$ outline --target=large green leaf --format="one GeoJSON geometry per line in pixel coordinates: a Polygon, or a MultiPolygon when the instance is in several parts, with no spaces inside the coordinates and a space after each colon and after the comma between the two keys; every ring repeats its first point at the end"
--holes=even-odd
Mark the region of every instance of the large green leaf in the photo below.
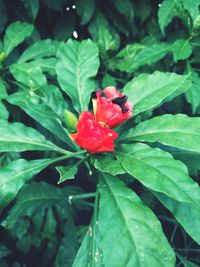
{"type": "Polygon", "coordinates": [[[160,4],[158,12],[158,20],[162,33],[164,33],[164,28],[172,21],[173,17],[177,15],[177,13],[175,7],[175,1],[173,0],[165,0],[160,4]]]}
{"type": "Polygon", "coordinates": [[[152,148],[145,144],[139,143],[135,144],[127,145],[122,145],[119,151],[116,152],[118,158],[127,172],[147,187],[157,192],[161,192],[174,199],[178,201],[186,202],[194,204],[198,208],[200,199],[200,189],[197,183],[196,183],[189,177],[187,169],[185,165],[180,161],[174,160],[171,154],[162,150],[158,148],[152,148]]]}
{"type": "MultiPolygon", "coordinates": [[[[51,132],[57,136],[63,141],[67,143],[70,147],[74,149],[76,147],[74,143],[70,137],[68,131],[62,126],[62,122],[60,117],[62,112],[64,113],[63,107],[64,107],[63,100],[59,92],[58,88],[54,88],[52,94],[47,97],[41,97],[35,93],[31,91],[31,93],[24,91],[18,92],[11,95],[6,99],[12,104],[16,105],[23,109],[26,113],[40,123],[44,127],[51,132]],[[57,106],[58,101],[60,104],[57,106]],[[60,105],[60,109],[58,106],[60,105]]],[[[47,91],[49,86],[45,87],[47,91]]],[[[53,87],[49,87],[49,90],[52,91],[51,88],[53,87]]]]}
{"type": "MultiPolygon", "coordinates": [[[[9,214],[3,222],[2,225],[8,229],[12,229],[21,216],[30,216],[36,211],[39,209],[49,208],[53,206],[62,205],[66,205],[66,197],[63,193],[61,189],[55,187],[43,182],[39,182],[41,183],[34,183],[29,185],[25,185],[18,194],[16,199],[16,203],[10,211],[9,214]]],[[[29,166],[26,161],[27,166],[30,170],[31,165],[29,161],[29,166]]],[[[44,162],[46,161],[41,159],[38,163],[38,164],[44,162]]],[[[32,161],[32,164],[34,168],[34,161],[32,161]]],[[[37,168],[37,162],[36,160],[35,165],[37,168]]],[[[14,181],[13,179],[13,187],[15,186],[14,181]]],[[[25,167],[24,170],[25,172],[25,167]]]]}
{"type": "Polygon", "coordinates": [[[199,244],[200,244],[200,231],[196,231],[199,227],[200,217],[200,209],[189,203],[176,201],[163,194],[156,192],[152,192],[166,208],[173,214],[176,219],[183,227],[188,234],[199,244]]]}
{"type": "Polygon", "coordinates": [[[34,160],[28,161],[23,159],[19,159],[19,160],[14,161],[7,165],[1,168],[0,169],[0,211],[10,203],[15,197],[22,186],[35,175],[52,163],[55,162],[55,159],[50,159],[34,160]]]}
{"type": "Polygon", "coordinates": [[[10,123],[5,120],[0,120],[0,133],[1,131],[0,140],[0,152],[6,152],[10,151],[17,152],[29,150],[48,150],[57,151],[62,153],[64,151],[63,149],[58,147],[49,141],[42,135],[36,130],[30,127],[28,127],[21,123],[10,123]]]}
{"type": "Polygon", "coordinates": [[[131,129],[123,135],[124,140],[135,141],[155,142],[159,142],[165,145],[171,146],[186,150],[193,152],[200,153],[200,118],[194,117],[189,117],[183,114],[171,115],[172,114],[168,114],[156,117],[149,120],[142,122],[135,127],[131,129]]]}
{"type": "Polygon", "coordinates": [[[23,52],[18,61],[18,63],[26,62],[27,61],[45,57],[55,57],[58,49],[58,47],[60,44],[59,42],[54,40],[48,39],[44,40],[38,41],[29,47],[23,52]]]}
{"type": "Polygon", "coordinates": [[[28,37],[32,34],[33,28],[34,27],[30,24],[23,22],[18,22],[20,21],[10,24],[6,30],[4,38],[4,49],[7,56],[8,56],[13,49],[17,46],[24,41],[24,39],[28,37]]]}
{"type": "Polygon", "coordinates": [[[125,172],[125,171],[121,163],[121,162],[114,158],[110,155],[105,156],[99,155],[94,160],[94,164],[95,168],[103,172],[107,172],[113,175],[124,174],[125,172]]]}
{"type": "Polygon", "coordinates": [[[160,105],[165,101],[169,100],[168,98],[174,97],[188,90],[191,86],[191,82],[188,75],[180,75],[173,73],[164,73],[156,71],[152,74],[141,74],[125,85],[124,89],[124,93],[129,97],[129,101],[133,103],[134,107],[134,116],[140,113],[154,108],[160,105]]]}
{"type": "Polygon", "coordinates": [[[91,92],[96,89],[95,83],[93,79],[92,79],[96,74],[99,67],[98,51],[96,45],[90,40],[85,40],[81,42],[70,40],[66,43],[63,43],[58,50],[56,72],[57,72],[58,80],[63,90],[69,95],[72,100],[74,107],[79,113],[82,111],[87,110],[91,92]]]}
{"type": "Polygon", "coordinates": [[[102,257],[105,266],[113,267],[124,266],[130,267],[135,266],[141,267],[164,266],[168,267],[175,266],[175,256],[163,233],[161,225],[151,210],[145,206],[136,194],[125,186],[124,183],[117,178],[111,175],[101,173],[100,178],[100,202],[98,222],[100,237],[100,245],[103,253],[102,257]],[[112,235],[115,239],[110,239],[112,235]]]}
{"type": "Polygon", "coordinates": [[[47,82],[45,75],[42,72],[42,70],[39,64],[34,64],[31,62],[27,63],[17,63],[10,66],[10,71],[17,81],[25,85],[30,88],[32,88],[46,84],[47,82]]]}

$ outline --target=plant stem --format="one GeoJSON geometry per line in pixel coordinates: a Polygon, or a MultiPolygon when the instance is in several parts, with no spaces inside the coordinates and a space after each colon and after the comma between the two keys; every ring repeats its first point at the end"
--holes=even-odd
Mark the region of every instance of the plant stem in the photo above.
{"type": "Polygon", "coordinates": [[[69,201],[74,200],[84,199],[94,197],[96,196],[96,193],[92,192],[93,193],[89,193],[74,195],[70,195],[68,198],[69,201]]]}
{"type": "Polygon", "coordinates": [[[51,162],[54,163],[70,158],[77,157],[86,153],[88,153],[84,150],[80,150],[82,151],[74,152],[76,153],[70,152],[70,155],[68,152],[66,155],[55,158],[55,160],[51,162]]]}
{"type": "Polygon", "coordinates": [[[96,228],[98,224],[98,212],[99,196],[99,185],[97,185],[96,195],[95,200],[94,209],[93,218],[92,235],[92,241],[93,239],[92,244],[93,244],[92,249],[92,259],[93,259],[92,263],[92,267],[95,267],[96,257],[96,228]]]}

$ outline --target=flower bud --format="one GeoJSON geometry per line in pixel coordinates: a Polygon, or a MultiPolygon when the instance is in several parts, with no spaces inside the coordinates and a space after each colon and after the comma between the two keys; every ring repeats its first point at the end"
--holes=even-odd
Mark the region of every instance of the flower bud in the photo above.
{"type": "Polygon", "coordinates": [[[0,63],[3,63],[5,61],[6,57],[6,56],[5,52],[0,52],[0,63]]]}
{"type": "Polygon", "coordinates": [[[64,113],[64,117],[65,123],[67,127],[70,132],[75,132],[76,130],[76,126],[78,122],[78,118],[71,112],[66,109],[65,109],[64,113]]]}

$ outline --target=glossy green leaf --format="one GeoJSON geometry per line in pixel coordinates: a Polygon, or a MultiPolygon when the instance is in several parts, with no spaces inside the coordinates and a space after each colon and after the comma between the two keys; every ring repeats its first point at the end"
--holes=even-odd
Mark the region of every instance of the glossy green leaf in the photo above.
{"type": "Polygon", "coordinates": [[[184,60],[188,58],[191,54],[192,52],[192,48],[188,39],[187,40],[181,39],[179,39],[175,41],[172,48],[173,52],[173,57],[175,62],[177,62],[179,60],[184,60]]]}
{"type": "Polygon", "coordinates": [[[194,114],[195,114],[197,110],[197,109],[200,105],[200,77],[198,73],[192,69],[190,67],[190,72],[189,72],[191,75],[192,85],[191,89],[187,91],[185,95],[186,97],[187,102],[191,104],[192,108],[193,115],[194,114]]]}
{"type": "Polygon", "coordinates": [[[174,97],[188,90],[191,86],[191,82],[188,75],[180,75],[173,73],[165,73],[157,71],[151,74],[141,74],[126,84],[124,88],[124,93],[128,96],[129,100],[134,106],[134,115],[136,115],[143,112],[154,108],[160,105],[164,102],[168,100],[169,97],[174,97]]]}
{"type": "Polygon", "coordinates": [[[104,15],[100,10],[97,10],[95,14],[95,15],[90,23],[89,28],[90,35],[91,35],[93,40],[97,43],[98,47],[99,47],[100,53],[103,57],[107,57],[106,53],[109,51],[113,51],[117,50],[120,44],[120,38],[117,31],[110,25],[107,19],[104,15]]]}
{"type": "Polygon", "coordinates": [[[16,22],[15,22],[9,25],[5,33],[3,43],[4,41],[4,50],[7,56],[9,55],[11,51],[21,43],[28,37],[32,34],[33,30],[33,25],[23,22],[18,22],[20,21],[16,22]]]}
{"type": "Polygon", "coordinates": [[[100,245],[102,249],[102,258],[105,266],[113,267],[124,266],[143,266],[147,267],[158,266],[175,267],[175,256],[162,230],[161,224],[151,210],[143,204],[139,197],[132,191],[126,187],[124,183],[117,178],[111,175],[101,173],[100,178],[100,198],[98,224],[100,236],[100,245]],[[111,236],[116,238],[112,239],[111,240],[111,236]]]}
{"type": "Polygon", "coordinates": [[[23,52],[18,61],[18,63],[22,63],[28,61],[37,59],[45,57],[55,57],[58,49],[58,47],[60,44],[59,42],[54,40],[48,39],[44,40],[38,41],[37,42],[30,46],[23,52]]]}
{"type": "Polygon", "coordinates": [[[7,151],[17,152],[31,150],[49,150],[61,152],[63,151],[63,149],[58,147],[49,141],[42,135],[36,130],[30,127],[28,127],[21,123],[10,123],[5,120],[0,120],[0,133],[1,131],[0,140],[0,152],[9,152],[7,151]]]}
{"type": "Polygon", "coordinates": [[[30,88],[32,88],[46,84],[47,82],[45,75],[43,74],[40,66],[31,62],[29,63],[25,63],[15,64],[11,65],[10,70],[12,74],[18,82],[19,82],[25,85],[30,88]]]}
{"type": "Polygon", "coordinates": [[[198,231],[197,230],[199,226],[200,218],[200,209],[189,203],[176,201],[163,194],[157,192],[153,192],[153,193],[164,206],[173,214],[176,219],[183,227],[188,234],[199,244],[200,244],[200,232],[198,231]]]}
{"type": "Polygon", "coordinates": [[[107,155],[108,156],[102,156],[100,155],[95,158],[94,163],[95,168],[103,172],[107,172],[113,175],[124,174],[125,172],[125,171],[120,161],[119,161],[111,156],[107,155]]]}
{"type": "MultiPolygon", "coordinates": [[[[1,168],[0,169],[0,211],[5,207],[14,199],[21,187],[35,175],[52,163],[55,162],[55,159],[48,159],[36,160],[28,161],[23,159],[19,159],[19,160],[14,161],[7,165],[1,168]]],[[[31,198],[31,193],[30,196],[31,198]]]]}
{"type": "MultiPolygon", "coordinates": [[[[10,211],[9,214],[3,222],[2,225],[8,229],[12,229],[18,220],[23,216],[31,216],[35,212],[40,209],[49,208],[53,206],[62,205],[66,205],[66,197],[63,193],[61,189],[55,187],[44,182],[38,183],[33,183],[29,185],[28,184],[23,187],[18,194],[16,198],[16,203],[10,211]]],[[[45,164],[49,164],[50,160],[42,160],[32,161],[28,162],[20,160],[21,167],[21,172],[26,170],[26,165],[28,170],[33,172],[35,170],[30,170],[32,165],[32,169],[36,166],[36,172],[40,171],[37,166],[40,166],[40,168],[44,168],[45,164]]],[[[18,183],[15,180],[17,177],[13,178],[13,186],[18,183]]],[[[12,187],[9,191],[11,192],[12,187]]],[[[20,170],[20,166],[18,169],[20,170]]]]}
{"type": "Polygon", "coordinates": [[[7,98],[7,93],[5,84],[4,84],[3,80],[0,80],[0,112],[1,110],[0,115],[0,119],[8,119],[9,114],[5,106],[2,102],[2,98],[3,100],[6,96],[7,98]]]}
{"type": "Polygon", "coordinates": [[[71,164],[73,165],[65,166],[57,166],[56,168],[60,175],[60,177],[58,183],[61,183],[65,181],[65,180],[74,179],[75,174],[76,174],[78,169],[77,164],[71,164]]]}
{"type": "Polygon", "coordinates": [[[81,18],[80,24],[83,25],[87,24],[89,22],[93,15],[95,10],[95,0],[80,0],[82,1],[77,0],[75,1],[76,9],[78,14],[81,18]]]}
{"type": "Polygon", "coordinates": [[[124,140],[134,141],[155,142],[159,142],[165,145],[171,146],[193,152],[200,153],[200,118],[196,117],[189,117],[183,114],[171,115],[170,113],[165,115],[159,116],[143,122],[139,124],[134,128],[130,129],[124,136],[124,140]]]}
{"type": "Polygon", "coordinates": [[[158,148],[152,148],[145,144],[138,143],[136,144],[122,145],[116,153],[117,157],[127,172],[147,187],[157,192],[161,192],[174,199],[178,201],[191,203],[198,208],[200,199],[200,189],[197,183],[196,183],[189,177],[187,167],[180,161],[174,160],[171,154],[162,150],[158,148]]]}
{"type": "Polygon", "coordinates": [[[66,43],[63,43],[58,50],[56,72],[57,72],[58,80],[62,88],[70,97],[73,103],[75,109],[80,113],[80,112],[88,109],[88,104],[90,97],[91,92],[95,90],[96,88],[93,78],[97,73],[99,66],[98,51],[96,45],[90,40],[85,40],[81,42],[70,40],[66,43]]]}
{"type": "MultiPolygon", "coordinates": [[[[57,114],[59,108],[56,102],[56,99],[59,101],[60,98],[60,105],[62,108],[64,107],[62,98],[59,97],[61,96],[57,96],[58,98],[54,99],[55,95],[54,93],[51,98],[51,96],[43,98],[31,91],[30,93],[25,91],[21,91],[11,95],[7,98],[7,101],[14,105],[18,106],[26,112],[26,113],[37,121],[44,127],[51,132],[57,136],[63,141],[67,143],[71,148],[75,148],[76,147],[74,143],[70,137],[68,131],[62,126],[62,122],[60,116],[58,115],[61,115],[59,110],[59,114],[57,114]]],[[[63,115],[64,113],[64,109],[60,109],[63,110],[63,115]]]]}
{"type": "Polygon", "coordinates": [[[175,7],[175,1],[173,0],[164,0],[161,4],[160,2],[158,13],[158,20],[160,28],[163,34],[164,34],[164,30],[167,25],[171,22],[174,16],[176,16],[177,13],[175,7]]]}

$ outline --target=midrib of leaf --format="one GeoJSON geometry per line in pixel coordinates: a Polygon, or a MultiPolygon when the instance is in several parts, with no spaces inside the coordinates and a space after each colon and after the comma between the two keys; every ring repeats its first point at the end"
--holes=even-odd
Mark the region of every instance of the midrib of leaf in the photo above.
{"type": "MultiPolygon", "coordinates": [[[[136,158],[134,158],[134,157],[130,155],[129,158],[133,158],[131,159],[141,162],[145,165],[146,165],[151,169],[158,171],[158,172],[169,180],[173,183],[175,188],[178,188],[178,192],[180,190],[174,180],[169,178],[169,176],[168,176],[161,171],[161,170],[156,168],[144,161],[140,159],[136,158]]],[[[194,203],[193,200],[188,193],[184,191],[184,195],[190,200],[186,201],[183,202],[185,202],[193,204],[194,203]]],[[[120,151],[121,152],[117,151],[121,154],[125,156],[123,157],[127,157],[127,154],[120,151]]],[[[167,192],[159,191],[157,192],[161,192],[167,195],[167,196],[171,197],[167,192]]],[[[124,168],[127,170],[127,169],[124,165],[123,163],[124,168]]],[[[136,177],[139,181],[141,180],[136,177]]],[[[178,201],[180,200],[174,199],[178,201]]],[[[156,191],[158,190],[153,189],[156,191]]],[[[197,206],[199,205],[194,205],[197,206]]],[[[152,159],[152,156],[151,157],[152,159]]]]}
{"type": "MultiPolygon", "coordinates": [[[[108,186],[113,196],[114,200],[116,204],[116,207],[118,207],[118,209],[120,212],[124,222],[127,230],[129,233],[129,237],[131,237],[131,239],[134,245],[137,255],[139,255],[137,248],[136,243],[134,239],[134,237],[128,226],[128,223],[125,216],[123,212],[123,209],[118,201],[118,200],[115,195],[115,194],[112,189],[112,188],[108,182],[107,183],[107,179],[104,178],[104,180],[108,186]]],[[[137,267],[141,266],[142,267],[142,264],[140,260],[140,257],[137,256],[137,260],[140,265],[137,267]]],[[[135,203],[134,203],[135,205],[137,204],[135,203]]],[[[134,257],[134,256],[135,255],[131,256],[134,257]]]]}

